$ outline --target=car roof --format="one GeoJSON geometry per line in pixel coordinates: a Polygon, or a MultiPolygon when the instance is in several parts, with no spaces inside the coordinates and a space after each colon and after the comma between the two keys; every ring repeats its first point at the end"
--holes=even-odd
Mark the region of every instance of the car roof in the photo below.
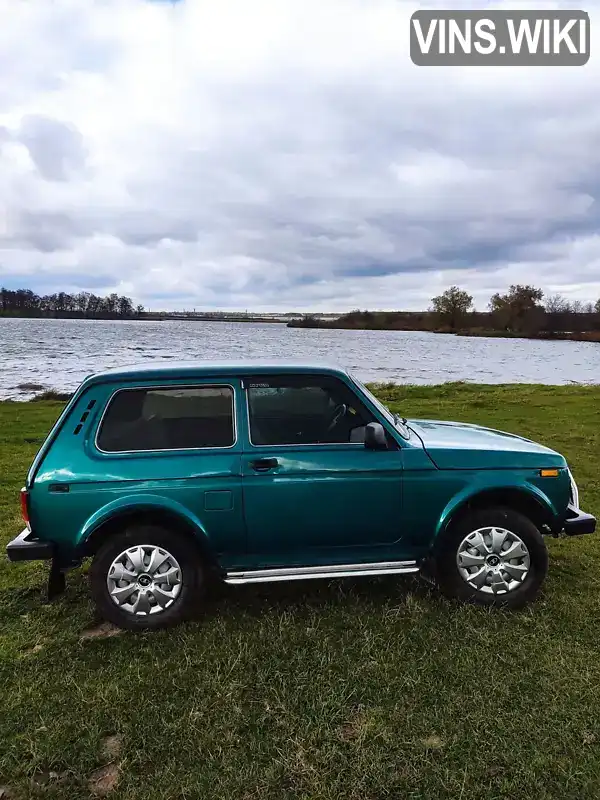
{"type": "Polygon", "coordinates": [[[231,377],[247,375],[286,374],[319,374],[344,376],[348,374],[346,369],[329,363],[281,360],[259,361],[248,360],[230,361],[193,361],[189,362],[179,361],[158,360],[110,369],[89,375],[84,382],[86,386],[97,383],[128,381],[162,380],[186,378],[231,377]]]}

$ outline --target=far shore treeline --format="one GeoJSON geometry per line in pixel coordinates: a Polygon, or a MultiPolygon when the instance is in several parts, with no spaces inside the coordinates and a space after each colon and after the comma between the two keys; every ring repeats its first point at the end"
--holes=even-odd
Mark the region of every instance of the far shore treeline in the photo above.
{"type": "Polygon", "coordinates": [[[131,298],[114,293],[103,297],[87,292],[72,294],[63,291],[49,295],[39,295],[28,289],[9,290],[3,287],[0,291],[0,316],[31,317],[92,318],[104,319],[119,318],[129,318],[139,316],[145,311],[141,304],[134,307],[131,298]]]}
{"type": "MultiPolygon", "coordinates": [[[[283,315],[291,318],[287,327],[338,329],[421,331],[476,336],[484,336],[575,339],[600,342],[600,298],[594,302],[570,301],[558,294],[546,297],[541,289],[528,285],[510,285],[507,292],[494,294],[489,302],[487,311],[475,311],[472,296],[463,289],[453,286],[431,300],[428,311],[381,311],[355,310],[338,316],[309,314],[283,315]]],[[[0,317],[33,317],[103,319],[184,319],[233,319],[237,316],[229,312],[147,312],[142,304],[134,306],[131,298],[113,293],[104,297],[83,291],[76,294],[61,292],[49,295],[39,295],[28,289],[12,289],[0,288],[0,317]]],[[[268,316],[243,313],[239,321],[280,321],[268,316]]]]}
{"type": "Polygon", "coordinates": [[[475,311],[473,307],[473,297],[464,290],[454,286],[432,299],[430,309],[423,312],[354,310],[333,320],[326,320],[310,315],[288,322],[291,327],[350,329],[429,331],[477,336],[510,336],[540,338],[557,338],[600,341],[600,299],[595,302],[570,301],[558,294],[545,298],[541,289],[528,285],[511,285],[507,292],[492,295],[486,312],[475,311]]]}

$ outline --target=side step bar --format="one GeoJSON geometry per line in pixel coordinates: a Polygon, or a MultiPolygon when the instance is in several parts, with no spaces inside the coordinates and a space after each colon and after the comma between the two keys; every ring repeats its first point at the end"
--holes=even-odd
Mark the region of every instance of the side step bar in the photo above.
{"type": "Polygon", "coordinates": [[[225,582],[229,584],[240,584],[287,581],[321,578],[336,578],[343,577],[414,573],[419,572],[419,567],[415,561],[389,561],[381,562],[356,564],[268,569],[226,573],[225,582]]]}

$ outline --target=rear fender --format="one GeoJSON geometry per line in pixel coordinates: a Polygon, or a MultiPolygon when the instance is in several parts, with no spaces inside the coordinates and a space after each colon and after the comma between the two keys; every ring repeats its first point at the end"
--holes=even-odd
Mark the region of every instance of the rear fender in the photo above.
{"type": "Polygon", "coordinates": [[[145,495],[133,495],[122,497],[107,504],[96,511],[86,522],[79,532],[76,542],[76,548],[78,552],[84,551],[87,542],[94,532],[107,523],[122,517],[125,518],[139,513],[156,511],[157,515],[165,512],[175,517],[194,533],[200,545],[210,553],[213,554],[207,532],[201,521],[184,506],[171,499],[158,495],[145,495]]]}

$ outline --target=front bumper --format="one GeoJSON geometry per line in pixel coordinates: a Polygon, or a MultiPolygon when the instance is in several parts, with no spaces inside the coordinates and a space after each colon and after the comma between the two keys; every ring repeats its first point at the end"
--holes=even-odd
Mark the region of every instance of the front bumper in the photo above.
{"type": "Polygon", "coordinates": [[[14,539],[7,544],[6,551],[9,560],[13,562],[36,560],[43,560],[52,559],[54,555],[54,549],[51,543],[42,541],[38,539],[26,528],[14,539]]]}
{"type": "Polygon", "coordinates": [[[569,505],[563,528],[565,533],[569,536],[581,535],[594,533],[596,526],[596,519],[593,515],[583,512],[574,506],[569,505]]]}

